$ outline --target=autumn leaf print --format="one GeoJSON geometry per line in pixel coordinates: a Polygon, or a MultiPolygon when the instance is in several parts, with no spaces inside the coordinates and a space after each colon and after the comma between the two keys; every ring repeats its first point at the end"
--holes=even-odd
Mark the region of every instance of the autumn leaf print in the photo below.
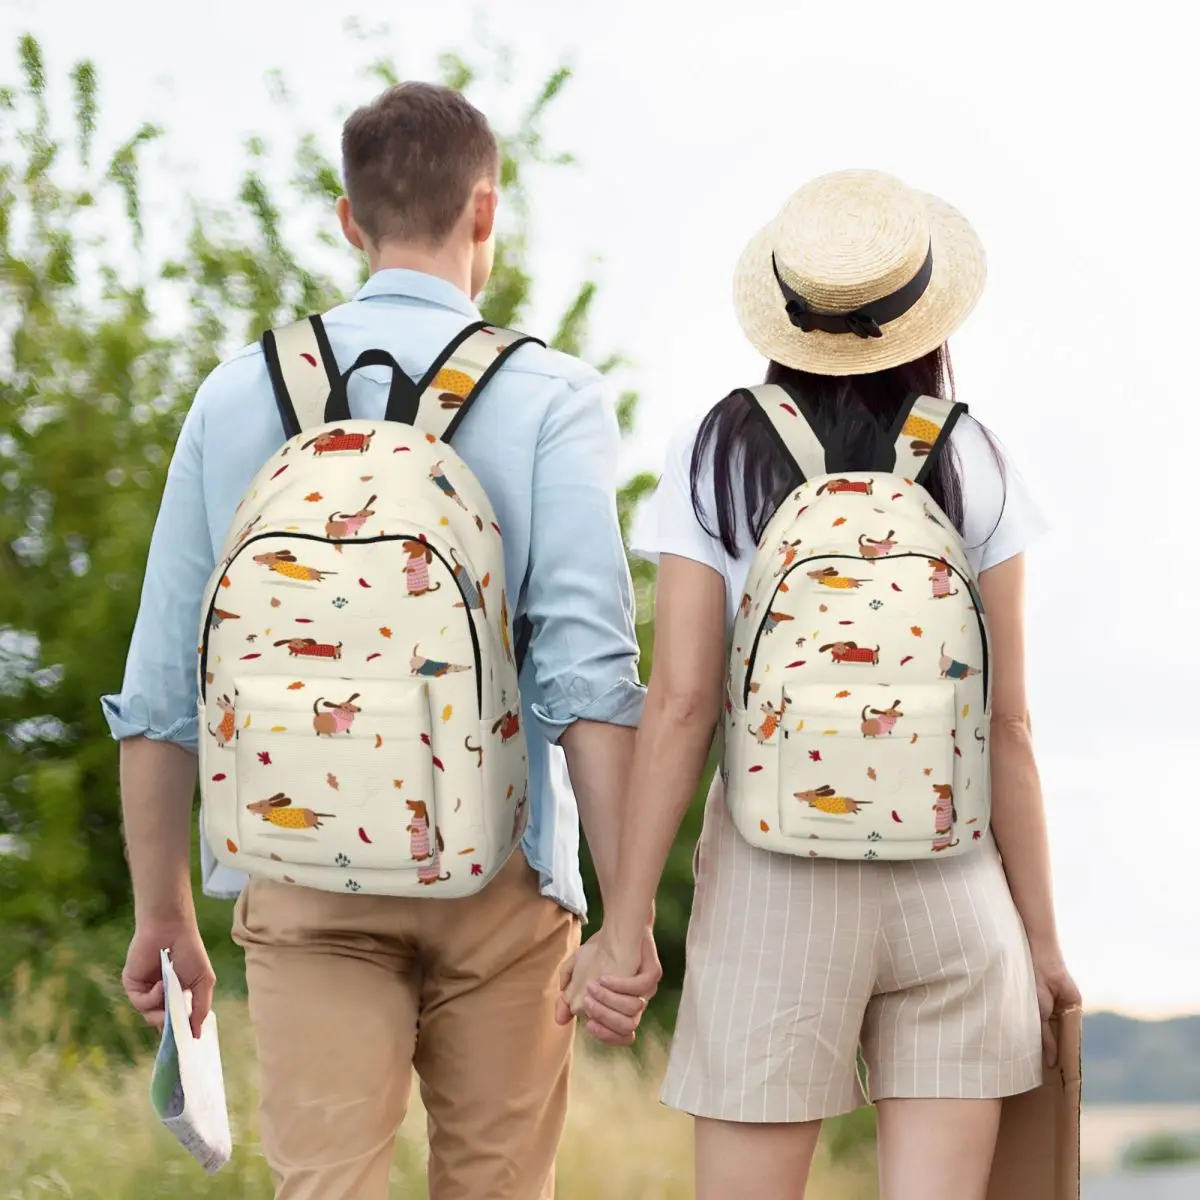
{"type": "Polygon", "coordinates": [[[441,715],[441,719],[444,723],[449,722],[453,714],[453,707],[451,704],[447,704],[443,709],[441,715]]]}
{"type": "Polygon", "coordinates": [[[379,631],[380,635],[386,639],[390,639],[392,636],[392,631],[389,627],[386,626],[380,627],[379,631]]]}
{"type": "Polygon", "coordinates": [[[460,856],[463,856],[477,852],[475,847],[468,847],[463,849],[458,852],[460,856]]]}
{"type": "Polygon", "coordinates": [[[381,748],[383,741],[382,736],[377,734],[375,737],[375,748],[381,748]]]}
{"type": "Polygon", "coordinates": [[[896,810],[892,810],[891,816],[894,822],[899,823],[903,823],[901,818],[896,810]]]}
{"type": "Polygon", "coordinates": [[[285,464],[279,468],[271,477],[272,480],[279,477],[280,475],[288,469],[288,464],[285,464]]]}
{"type": "Polygon", "coordinates": [[[228,588],[232,585],[228,575],[223,575],[220,581],[219,586],[223,588],[228,588]]]}
{"type": "Polygon", "coordinates": [[[913,733],[910,740],[910,744],[916,744],[919,738],[919,734],[913,733]]]}
{"type": "Polygon", "coordinates": [[[843,524],[845,524],[847,519],[844,517],[838,517],[833,521],[832,526],[837,527],[843,524]]]}
{"type": "Polygon", "coordinates": [[[227,838],[225,843],[228,851],[232,854],[238,854],[238,847],[232,840],[227,838]]]}
{"type": "Polygon", "coordinates": [[[835,694],[835,698],[843,699],[844,698],[848,698],[852,693],[848,690],[843,689],[835,694]]]}
{"type": "Polygon", "coordinates": [[[901,592],[902,590],[898,584],[892,581],[891,586],[892,590],[897,592],[901,592]]]}
{"type": "Polygon", "coordinates": [[[304,497],[305,501],[313,503],[321,501],[323,497],[322,493],[313,491],[304,497]]]}
{"type": "Polygon", "coordinates": [[[481,876],[483,872],[481,864],[477,862],[471,864],[471,872],[472,876],[481,876]]]}
{"type": "Polygon", "coordinates": [[[910,631],[914,636],[919,638],[923,636],[923,629],[919,626],[913,625],[915,626],[910,627],[910,631]]]}
{"type": "Polygon", "coordinates": [[[365,661],[369,662],[375,659],[382,657],[381,653],[375,652],[369,655],[368,655],[365,661]]]}
{"type": "Polygon", "coordinates": [[[393,787],[398,790],[402,790],[404,785],[404,779],[393,779],[393,787]]]}
{"type": "Polygon", "coordinates": [[[901,666],[905,665],[913,660],[913,656],[909,655],[903,657],[900,661],[901,666]]]}
{"type": "Polygon", "coordinates": [[[765,833],[770,832],[770,827],[768,823],[764,820],[760,819],[759,826],[760,824],[760,830],[765,833]]]}
{"type": "Polygon", "coordinates": [[[807,752],[810,759],[814,763],[823,761],[820,750],[811,750],[807,752]]]}
{"type": "Polygon", "coordinates": [[[274,733],[279,733],[286,732],[286,726],[280,725],[275,725],[270,727],[270,731],[274,733]]]}
{"type": "Polygon", "coordinates": [[[370,585],[364,578],[359,578],[358,582],[361,587],[369,589],[373,585],[370,585]]]}
{"type": "Polygon", "coordinates": [[[872,781],[876,781],[878,776],[874,767],[867,767],[867,777],[872,781]]]}
{"type": "Polygon", "coordinates": [[[786,664],[785,670],[786,669],[798,668],[806,664],[806,660],[797,660],[786,664]]]}
{"type": "Polygon", "coordinates": [[[305,683],[302,681],[294,681],[288,685],[287,690],[300,690],[305,687],[305,683]]]}
{"type": "Polygon", "coordinates": [[[359,827],[357,832],[360,839],[367,844],[372,844],[372,839],[368,836],[363,828],[359,827]]]}
{"type": "Polygon", "coordinates": [[[212,782],[220,782],[224,781],[228,776],[224,773],[217,773],[212,776],[212,782]]]}
{"type": "Polygon", "coordinates": [[[964,704],[962,711],[962,715],[965,719],[969,714],[970,708],[969,704],[964,704]]]}
{"type": "Polygon", "coordinates": [[[332,773],[328,773],[326,777],[327,785],[334,790],[339,790],[339,783],[337,777],[332,773]]]}
{"type": "Polygon", "coordinates": [[[263,766],[271,765],[272,761],[269,751],[260,751],[257,755],[258,760],[263,766]]]}
{"type": "Polygon", "coordinates": [[[926,776],[930,776],[932,773],[932,768],[925,768],[922,773],[926,776]]]}

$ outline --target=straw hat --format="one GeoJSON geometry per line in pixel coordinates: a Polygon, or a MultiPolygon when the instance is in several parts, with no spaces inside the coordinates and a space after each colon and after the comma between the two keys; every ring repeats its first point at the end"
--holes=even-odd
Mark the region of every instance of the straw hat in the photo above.
{"type": "Polygon", "coordinates": [[[737,265],[734,283],[734,308],[747,338],[762,354],[788,367],[833,377],[872,372],[915,360],[941,345],[969,314],[982,293],[986,273],[985,256],[977,235],[960,212],[936,198],[916,191],[888,174],[854,169],[818,177],[793,194],[776,218],[753,239],[737,265]]]}

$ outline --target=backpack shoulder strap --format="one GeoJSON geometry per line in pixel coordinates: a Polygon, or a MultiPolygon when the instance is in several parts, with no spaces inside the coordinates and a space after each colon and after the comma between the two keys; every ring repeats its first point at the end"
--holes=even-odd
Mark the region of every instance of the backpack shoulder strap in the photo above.
{"type": "Polygon", "coordinates": [[[284,327],[268,331],[262,335],[261,343],[276,402],[286,435],[289,439],[304,430],[324,423],[326,403],[331,389],[340,376],[321,317],[314,315],[284,327]]]}
{"type": "Polygon", "coordinates": [[[946,444],[956,421],[969,410],[965,404],[935,397],[915,395],[907,400],[901,409],[892,432],[895,454],[894,473],[919,484],[925,481],[946,444]]]}
{"type": "Polygon", "coordinates": [[[417,386],[419,400],[413,425],[424,431],[449,442],[484,388],[513,352],[526,343],[544,344],[540,340],[513,330],[478,322],[468,326],[443,350],[417,386]]]}
{"type": "Polygon", "coordinates": [[[814,427],[812,416],[806,404],[790,390],[779,385],[762,384],[753,387],[738,389],[770,430],[779,448],[797,469],[805,481],[813,479],[826,473],[826,456],[825,447],[814,427]]]}

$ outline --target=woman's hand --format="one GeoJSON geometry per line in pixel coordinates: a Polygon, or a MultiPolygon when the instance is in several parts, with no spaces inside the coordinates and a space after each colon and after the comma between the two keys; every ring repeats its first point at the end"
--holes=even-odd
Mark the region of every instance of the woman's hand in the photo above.
{"type": "Polygon", "coordinates": [[[1082,1001],[1080,992],[1066,968],[1060,949],[1055,946],[1045,948],[1031,947],[1040,1017],[1042,1024],[1042,1038],[1046,1065],[1053,1066],[1057,1064],[1058,1049],[1050,1019],[1052,1015],[1058,1014],[1080,1005],[1082,1001]]]}
{"type": "Polygon", "coordinates": [[[662,973],[651,928],[647,925],[638,944],[630,948],[617,947],[602,927],[565,965],[560,976],[561,993],[556,1008],[556,1020],[564,1025],[575,1017],[585,1016],[589,1033],[606,1045],[625,1046],[632,1044],[649,1001],[655,993],[662,973]]]}

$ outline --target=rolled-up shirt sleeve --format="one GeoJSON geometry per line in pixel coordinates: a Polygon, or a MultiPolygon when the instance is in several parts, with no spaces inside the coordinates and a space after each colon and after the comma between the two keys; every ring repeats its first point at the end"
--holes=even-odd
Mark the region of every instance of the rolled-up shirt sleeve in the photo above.
{"type": "Polygon", "coordinates": [[[100,698],[112,735],[119,740],[139,736],[172,742],[194,751],[197,745],[197,637],[204,590],[215,565],[205,506],[201,467],[203,386],[183,425],[168,472],[166,484],[149,551],[139,609],[127,658],[121,692],[100,698]]]}
{"type": "Polygon", "coordinates": [[[542,425],[534,463],[530,549],[525,612],[533,627],[529,651],[539,696],[530,709],[546,736],[554,743],[578,719],[635,727],[640,721],[645,694],[639,680],[631,578],[617,516],[616,495],[620,437],[611,390],[599,376],[574,389],[564,383],[561,394],[550,402],[542,425]]]}

